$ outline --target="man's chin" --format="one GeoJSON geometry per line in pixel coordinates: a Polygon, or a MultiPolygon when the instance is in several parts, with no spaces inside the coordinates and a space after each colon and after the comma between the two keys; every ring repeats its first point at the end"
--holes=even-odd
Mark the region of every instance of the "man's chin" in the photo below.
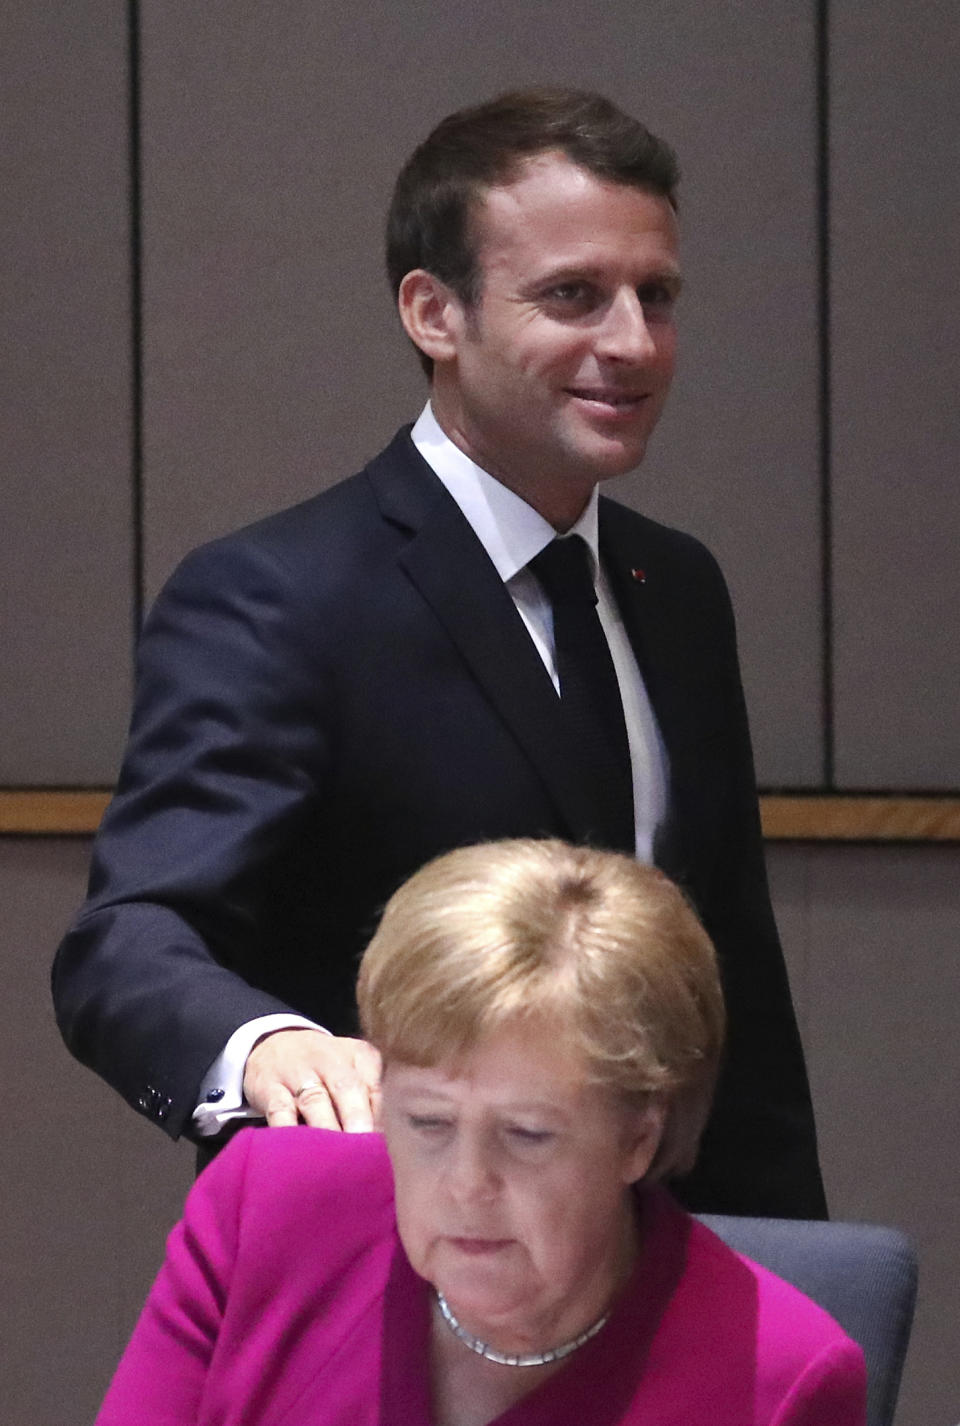
{"type": "Polygon", "coordinates": [[[588,414],[571,421],[567,429],[567,446],[571,455],[596,468],[599,479],[631,471],[642,461],[652,429],[648,412],[641,418],[636,417],[631,421],[611,426],[603,421],[594,421],[588,414]]]}
{"type": "Polygon", "coordinates": [[[603,441],[582,452],[584,459],[584,469],[590,471],[593,483],[597,483],[628,474],[639,466],[644,458],[647,442],[645,438],[641,441],[603,441]]]}

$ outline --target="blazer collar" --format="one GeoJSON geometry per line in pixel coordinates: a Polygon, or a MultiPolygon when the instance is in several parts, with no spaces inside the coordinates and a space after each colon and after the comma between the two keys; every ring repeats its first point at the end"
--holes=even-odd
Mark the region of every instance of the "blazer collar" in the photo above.
{"type": "Polygon", "coordinates": [[[657,834],[654,850],[655,863],[675,880],[686,880],[690,850],[683,843],[681,828],[697,824],[698,715],[689,693],[688,651],[684,643],[682,623],[678,618],[676,576],[658,527],[642,518],[623,519],[623,508],[602,496],[598,512],[601,558],[623,618],[667,752],[670,776],[667,820],[657,834]]]}
{"type": "Polygon", "coordinates": [[[496,569],[457,505],[412,444],[407,427],[366,470],[384,518],[404,529],[409,537],[398,553],[398,561],[459,651],[471,676],[507,727],[539,775],[557,811],[565,835],[576,841],[588,840],[594,823],[591,792],[578,770],[560,714],[559,701],[550,678],[496,569]]]}
{"type": "MultiPolygon", "coordinates": [[[[413,444],[456,502],[481,542],[503,581],[507,582],[526,567],[556,536],[554,527],[524,499],[481,467],[452,441],[440,427],[429,403],[410,432],[413,444]]],[[[586,507],[568,534],[579,534],[590,550],[594,570],[599,559],[598,536],[598,489],[595,485],[586,507]]]]}
{"type": "MultiPolygon", "coordinates": [[[[556,692],[499,575],[458,507],[411,441],[408,425],[366,470],[383,517],[409,534],[397,558],[463,657],[466,667],[538,773],[557,810],[566,835],[575,840],[587,840],[592,825],[591,794],[578,775],[561,720],[556,692]]],[[[652,536],[657,527],[601,496],[598,508],[600,553],[646,685],[667,750],[670,767],[670,813],[655,846],[655,862],[670,874],[682,879],[688,858],[678,835],[696,800],[696,714],[685,691],[684,661],[687,656],[676,621],[675,594],[667,595],[674,573],[666,568],[663,540],[652,536]]]]}

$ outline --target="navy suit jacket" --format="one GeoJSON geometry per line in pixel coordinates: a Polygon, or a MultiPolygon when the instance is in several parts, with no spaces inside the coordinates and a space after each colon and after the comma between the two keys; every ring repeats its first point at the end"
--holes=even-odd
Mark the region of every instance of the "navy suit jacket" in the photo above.
{"type": "MultiPolygon", "coordinates": [[[[188,1132],[202,1077],[236,1027],[255,1016],[292,1008],[343,1034],[355,1028],[353,987],[358,959],[391,892],[417,867],[444,850],[484,839],[536,835],[591,839],[592,801],[567,747],[556,693],[508,592],[458,507],[417,452],[406,428],[364,471],[313,499],[193,552],[170,579],[143,628],[130,741],[117,789],[96,841],[88,900],[57,954],[53,988],[61,1029],[71,1050],[172,1135],[188,1132]]],[[[817,1217],[825,1212],[805,1070],[766,882],[751,754],[729,598],[716,562],[698,542],[601,497],[600,550],[651,698],[670,759],[670,820],[658,842],[657,863],[687,889],[719,951],[728,1005],[729,1049],[699,1166],[678,1192],[695,1210],[817,1217]]]]}

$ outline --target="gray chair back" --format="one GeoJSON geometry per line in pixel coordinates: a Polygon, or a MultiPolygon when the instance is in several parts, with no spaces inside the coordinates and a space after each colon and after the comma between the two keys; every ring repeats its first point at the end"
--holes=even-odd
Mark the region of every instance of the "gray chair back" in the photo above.
{"type": "Polygon", "coordinates": [[[701,1221],[735,1250],[790,1282],[824,1308],[863,1349],[868,1375],[867,1426],[891,1426],[912,1324],[917,1288],[917,1265],[915,1252],[905,1234],[893,1229],[863,1224],[698,1215],[701,1221]]]}

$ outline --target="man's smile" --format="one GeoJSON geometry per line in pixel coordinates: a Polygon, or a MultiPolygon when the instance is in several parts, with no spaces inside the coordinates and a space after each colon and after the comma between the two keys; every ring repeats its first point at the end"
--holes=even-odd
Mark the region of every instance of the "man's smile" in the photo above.
{"type": "Polygon", "coordinates": [[[571,387],[567,389],[568,394],[579,400],[587,402],[596,407],[630,411],[638,409],[649,397],[649,393],[628,391],[595,387],[571,387]]]}

